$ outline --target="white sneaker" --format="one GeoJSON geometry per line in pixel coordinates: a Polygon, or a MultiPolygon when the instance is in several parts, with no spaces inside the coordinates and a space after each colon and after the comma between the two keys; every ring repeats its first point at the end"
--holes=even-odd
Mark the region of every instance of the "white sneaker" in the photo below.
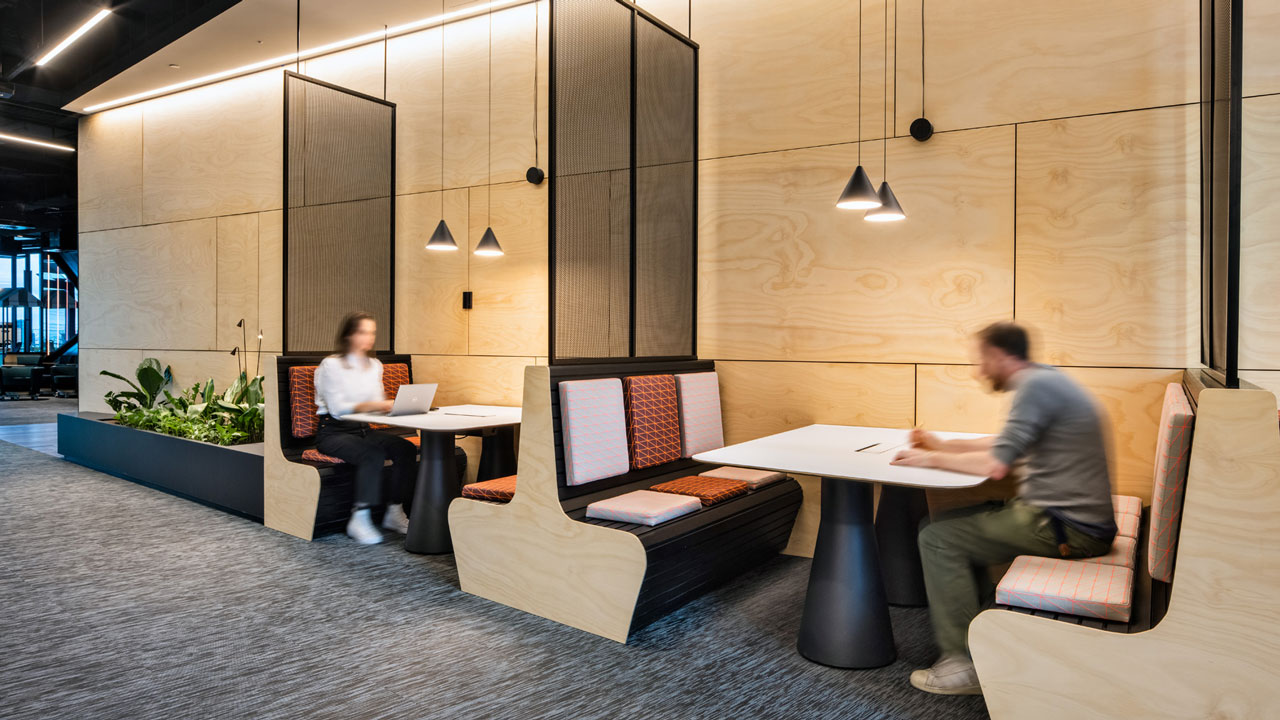
{"type": "Polygon", "coordinates": [[[940,658],[931,668],[913,671],[910,677],[911,684],[918,689],[930,693],[945,695],[978,695],[982,694],[976,670],[970,658],[957,654],[949,654],[940,658]]]}
{"type": "Polygon", "coordinates": [[[387,506],[385,514],[382,523],[383,529],[393,531],[403,535],[408,533],[409,522],[407,517],[404,512],[402,504],[393,504],[387,506]]]}
{"type": "Polygon", "coordinates": [[[354,510],[346,528],[347,535],[361,544],[377,544],[383,542],[383,534],[372,524],[371,511],[367,508],[354,510]]]}

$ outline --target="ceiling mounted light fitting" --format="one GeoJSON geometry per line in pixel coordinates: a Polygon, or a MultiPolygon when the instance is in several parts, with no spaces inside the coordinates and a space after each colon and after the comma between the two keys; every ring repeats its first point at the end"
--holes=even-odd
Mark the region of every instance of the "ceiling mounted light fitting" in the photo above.
{"type": "Polygon", "coordinates": [[[43,66],[49,62],[91,29],[111,14],[110,10],[104,8],[90,18],[49,52],[35,62],[35,66],[43,66]]]}
{"type": "MultiPolygon", "coordinates": [[[[885,11],[884,39],[885,45],[884,80],[884,132],[882,165],[884,178],[877,192],[877,196],[880,203],[879,207],[868,210],[864,215],[864,220],[870,222],[891,222],[904,220],[906,215],[889,185],[887,179],[887,147],[889,136],[888,105],[889,101],[888,90],[889,86],[888,77],[889,62],[888,51],[888,4],[886,0],[885,11]]],[[[895,20],[896,18],[896,1],[895,3],[895,20]]]]}
{"type": "Polygon", "coordinates": [[[858,81],[857,86],[858,100],[857,143],[858,163],[837,201],[836,207],[840,209],[853,210],[865,210],[879,207],[881,202],[869,177],[861,165],[861,126],[862,112],[861,108],[862,92],[861,74],[862,52],[862,0],[859,0],[858,13],[858,81]]]}
{"type": "Polygon", "coordinates": [[[68,152],[75,152],[75,148],[69,146],[46,142],[25,137],[0,133],[0,142],[5,141],[20,143],[68,152]]]}

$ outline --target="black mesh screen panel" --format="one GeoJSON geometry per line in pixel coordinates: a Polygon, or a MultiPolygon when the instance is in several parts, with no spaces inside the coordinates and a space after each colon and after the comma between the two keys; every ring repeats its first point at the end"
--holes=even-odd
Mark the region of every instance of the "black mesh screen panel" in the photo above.
{"type": "Polygon", "coordinates": [[[286,74],[286,106],[287,160],[286,184],[285,351],[289,353],[330,352],[341,317],[360,309],[372,313],[379,324],[377,351],[390,351],[393,345],[392,282],[393,264],[394,105],[291,74],[286,74]]]}

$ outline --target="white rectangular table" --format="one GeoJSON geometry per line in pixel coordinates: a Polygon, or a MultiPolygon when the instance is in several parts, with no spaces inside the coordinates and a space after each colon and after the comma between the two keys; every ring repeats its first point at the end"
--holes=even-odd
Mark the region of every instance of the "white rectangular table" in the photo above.
{"type": "MultiPolygon", "coordinates": [[[[916,538],[918,524],[927,513],[925,489],[959,489],[979,486],[987,478],[936,469],[890,465],[896,453],[909,446],[909,430],[833,425],[813,425],[694,455],[701,462],[818,476],[822,478],[821,518],[797,646],[803,656],[823,664],[846,668],[881,667],[896,659],[887,603],[924,605],[924,589],[916,538]],[[873,487],[882,484],[880,508],[873,521],[873,487]]],[[[934,433],[942,439],[983,437],[973,433],[934,433]]]]}
{"type": "Polygon", "coordinates": [[[405,550],[417,553],[447,553],[453,550],[448,525],[448,506],[461,493],[454,450],[454,435],[482,432],[482,448],[478,476],[480,481],[513,474],[516,468],[513,427],[521,423],[521,407],[477,405],[445,406],[424,414],[392,416],[377,414],[354,414],[343,416],[342,420],[390,425],[419,430],[421,458],[410,516],[410,527],[405,539],[405,550]]]}

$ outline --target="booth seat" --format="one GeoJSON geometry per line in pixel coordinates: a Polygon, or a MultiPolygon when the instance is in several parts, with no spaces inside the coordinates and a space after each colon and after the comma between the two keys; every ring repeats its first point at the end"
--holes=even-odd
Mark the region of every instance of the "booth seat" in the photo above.
{"type": "MultiPolygon", "coordinates": [[[[1119,530],[1110,552],[1104,556],[1074,560],[1029,556],[1017,557],[997,586],[996,604],[1091,618],[1125,624],[1130,622],[1133,610],[1135,581],[1139,573],[1139,532],[1142,526],[1142,507],[1140,498],[1116,495],[1113,500],[1119,530]]],[[[1158,433],[1146,557],[1147,572],[1152,580],[1167,584],[1171,582],[1195,417],[1194,411],[1181,385],[1171,382],[1166,388],[1158,433]]]]}
{"type": "Polygon", "coordinates": [[[712,476],[723,469],[692,461],[688,455],[723,444],[714,363],[700,361],[526,367],[518,480],[472,484],[450,507],[450,523],[462,590],[622,642],[638,629],[689,600],[774,556],[785,547],[801,501],[801,489],[793,479],[750,472],[752,479],[712,476]],[[701,392],[699,411],[692,408],[695,388],[701,392]]]}
{"type": "MultiPolygon", "coordinates": [[[[341,530],[348,517],[353,499],[354,469],[338,458],[326,455],[315,448],[315,437],[320,427],[315,398],[314,374],[323,356],[279,356],[270,360],[264,391],[267,403],[264,522],[267,526],[306,539],[341,530]]],[[[410,357],[402,355],[382,356],[384,393],[393,400],[400,386],[412,382],[410,357]]],[[[403,437],[416,445],[420,439],[411,430],[385,425],[372,425],[377,428],[403,437]]],[[[458,449],[459,474],[465,472],[466,456],[458,449]]]]}

